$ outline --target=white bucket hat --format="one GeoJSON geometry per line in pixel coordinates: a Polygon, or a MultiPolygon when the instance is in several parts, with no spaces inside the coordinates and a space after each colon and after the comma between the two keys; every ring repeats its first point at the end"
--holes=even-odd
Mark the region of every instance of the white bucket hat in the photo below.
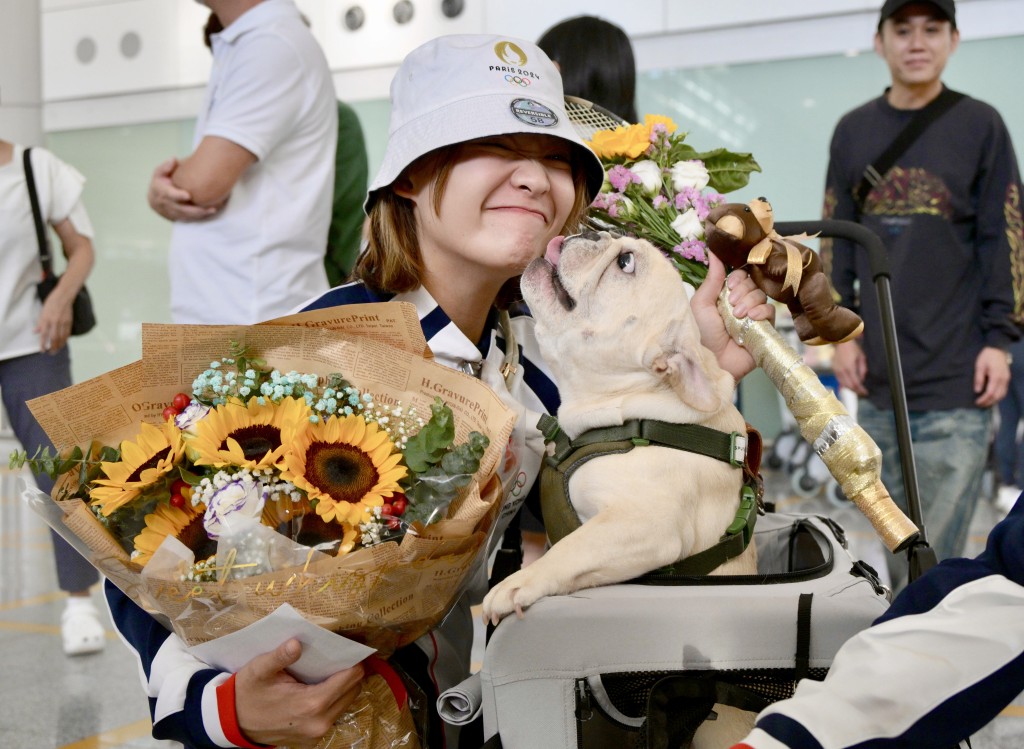
{"type": "Polygon", "coordinates": [[[565,112],[562,82],[558,71],[542,49],[527,40],[491,35],[451,35],[435,38],[407,54],[390,86],[391,112],[388,141],[381,166],[370,186],[365,209],[371,208],[377,191],[391,184],[416,159],[440,147],[489,136],[522,133],[536,133],[557,136],[577,146],[591,198],[599,192],[605,174],[599,160],[578,135],[565,112]]]}

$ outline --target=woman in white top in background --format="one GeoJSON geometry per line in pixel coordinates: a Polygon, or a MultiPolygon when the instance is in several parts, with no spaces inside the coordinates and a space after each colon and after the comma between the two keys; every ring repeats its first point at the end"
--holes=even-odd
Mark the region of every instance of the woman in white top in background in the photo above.
{"type": "MultiPolygon", "coordinates": [[[[38,298],[37,287],[42,275],[41,259],[24,167],[24,147],[0,139],[0,261],[4,269],[0,277],[0,392],[15,435],[30,456],[38,446],[53,446],[26,406],[26,401],[72,385],[67,341],[71,331],[72,303],[93,267],[92,227],[80,198],[85,180],[76,170],[42,148],[32,148],[30,154],[42,219],[57,232],[68,266],[44,303],[38,298]]],[[[99,580],[96,570],[55,532],[51,532],[60,588],[70,594],[62,618],[63,650],[70,655],[96,652],[104,648],[104,631],[87,589],[99,580]]],[[[54,482],[46,475],[36,475],[36,482],[41,490],[49,492],[54,482]]]]}

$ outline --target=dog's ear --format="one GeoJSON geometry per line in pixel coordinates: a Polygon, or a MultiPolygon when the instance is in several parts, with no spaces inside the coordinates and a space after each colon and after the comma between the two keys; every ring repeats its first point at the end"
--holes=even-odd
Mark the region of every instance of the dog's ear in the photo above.
{"type": "Polygon", "coordinates": [[[695,322],[687,309],[686,314],[673,321],[661,336],[660,344],[649,359],[652,372],[671,387],[685,404],[700,412],[713,413],[723,406],[721,377],[725,374],[718,366],[712,353],[701,344],[699,332],[695,322]]]}
{"type": "Polygon", "coordinates": [[[708,365],[705,358],[711,354],[698,345],[697,347],[688,347],[663,352],[653,360],[652,370],[671,386],[681,400],[695,410],[706,413],[713,413],[720,409],[723,405],[718,383],[720,371],[713,371],[708,365]]]}

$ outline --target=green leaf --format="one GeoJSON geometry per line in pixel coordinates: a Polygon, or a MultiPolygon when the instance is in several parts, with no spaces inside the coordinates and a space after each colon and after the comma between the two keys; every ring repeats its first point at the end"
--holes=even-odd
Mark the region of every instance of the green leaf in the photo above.
{"type": "Polygon", "coordinates": [[[703,161],[709,174],[709,186],[720,193],[724,194],[741,188],[747,185],[752,172],[762,172],[761,168],[750,153],[735,153],[722,148],[699,154],[694,157],[703,161]]]}
{"type": "Polygon", "coordinates": [[[191,486],[196,486],[200,484],[203,478],[203,476],[194,473],[186,469],[183,465],[179,464],[177,467],[182,480],[183,480],[191,486]]]}
{"type": "Polygon", "coordinates": [[[429,468],[439,463],[454,440],[455,433],[453,412],[438,396],[431,407],[432,417],[418,433],[409,439],[403,452],[407,467],[414,473],[423,473],[429,468]]]}

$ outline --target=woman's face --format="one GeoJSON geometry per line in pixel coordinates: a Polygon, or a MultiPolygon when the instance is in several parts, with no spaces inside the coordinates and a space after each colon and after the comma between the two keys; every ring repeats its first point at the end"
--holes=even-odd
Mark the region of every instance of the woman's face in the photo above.
{"type": "Polygon", "coordinates": [[[548,242],[562,230],[575,201],[575,190],[572,168],[572,146],[562,139],[545,135],[506,135],[470,141],[459,147],[444,190],[439,212],[435,213],[433,203],[436,174],[411,174],[411,187],[399,192],[414,202],[421,255],[428,275],[456,273],[463,282],[500,283],[520,274],[529,262],[542,254],[548,242]]]}

